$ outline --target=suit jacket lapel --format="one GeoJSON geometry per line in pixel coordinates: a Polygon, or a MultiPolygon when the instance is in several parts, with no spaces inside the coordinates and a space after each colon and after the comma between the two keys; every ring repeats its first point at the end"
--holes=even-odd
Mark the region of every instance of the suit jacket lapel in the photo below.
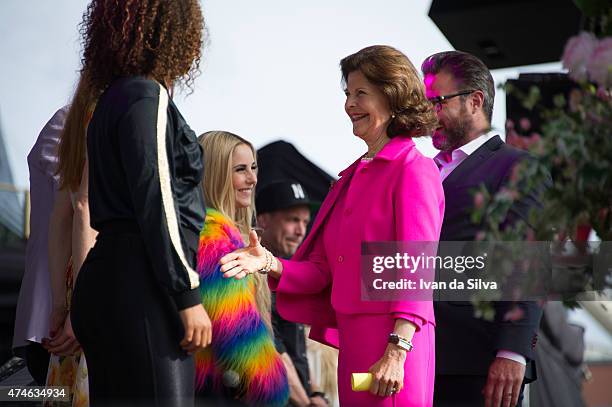
{"type": "MultiPolygon", "coordinates": [[[[361,159],[359,158],[339,174],[340,178],[336,183],[332,184],[331,188],[318,213],[313,226],[308,236],[298,249],[292,258],[294,260],[302,260],[309,252],[311,243],[334,206],[340,194],[346,193],[346,189],[350,182],[361,159]]],[[[396,136],[388,142],[378,154],[375,160],[386,161],[391,161],[407,148],[415,145],[412,139],[396,136]]]]}
{"type": "Polygon", "coordinates": [[[307,238],[299,248],[292,258],[294,260],[301,260],[306,257],[309,251],[311,243],[331,211],[341,193],[344,193],[352,177],[359,162],[359,159],[340,173],[340,179],[336,182],[332,183],[330,190],[319,211],[315,220],[315,222],[307,238]]]}
{"type": "Polygon", "coordinates": [[[456,167],[447,177],[442,183],[445,190],[447,186],[451,186],[460,180],[464,180],[470,177],[476,167],[493,154],[497,150],[500,148],[503,142],[497,134],[481,146],[456,167]]]}

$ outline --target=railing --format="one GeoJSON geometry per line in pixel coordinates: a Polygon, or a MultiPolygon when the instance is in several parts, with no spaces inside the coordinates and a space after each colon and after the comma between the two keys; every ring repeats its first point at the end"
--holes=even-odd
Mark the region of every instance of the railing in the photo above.
{"type": "Polygon", "coordinates": [[[24,239],[28,239],[30,234],[30,193],[29,189],[19,188],[14,185],[0,182],[0,191],[15,192],[13,193],[19,194],[24,193],[24,211],[23,232],[22,236],[24,239]]]}

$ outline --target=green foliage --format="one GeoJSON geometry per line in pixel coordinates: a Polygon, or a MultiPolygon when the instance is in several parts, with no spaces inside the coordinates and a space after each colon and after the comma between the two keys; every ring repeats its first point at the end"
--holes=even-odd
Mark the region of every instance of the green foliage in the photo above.
{"type": "MultiPolygon", "coordinates": [[[[525,160],[515,168],[507,186],[492,196],[484,187],[475,193],[475,209],[471,215],[473,221],[483,225],[483,230],[478,239],[492,242],[529,240],[538,241],[564,241],[568,238],[574,242],[575,249],[587,260],[578,265],[574,264],[575,254],[565,258],[561,252],[554,261],[553,269],[562,279],[573,278],[584,291],[592,290],[593,256],[600,258],[610,251],[594,251],[579,241],[587,237],[577,238],[577,231],[590,226],[603,241],[612,241],[612,98],[609,91],[596,90],[592,85],[585,84],[571,92],[568,100],[561,96],[555,98],[555,108],[541,111],[542,134],[530,147],[530,152],[537,159],[525,160]],[[512,204],[527,194],[534,192],[548,177],[552,174],[552,185],[541,194],[543,208],[532,209],[527,223],[519,222],[512,225],[505,224],[512,204]]],[[[513,272],[521,261],[521,253],[514,253],[505,257],[515,259],[515,264],[506,265],[498,263],[495,272],[497,281],[502,281],[513,272]]],[[[490,319],[491,307],[484,298],[472,298],[477,314],[490,319]]],[[[526,95],[518,96],[527,99],[533,98],[536,93],[531,91],[526,95]]],[[[528,100],[527,104],[537,108],[538,101],[528,100]]],[[[575,306],[575,297],[569,296],[570,301],[569,306],[575,306]]],[[[604,262],[609,265],[611,260],[608,256],[604,262]]],[[[597,269],[609,269],[601,266],[597,269]]]]}
{"type": "MultiPolygon", "coordinates": [[[[543,120],[542,137],[531,146],[531,153],[538,159],[524,161],[516,170],[507,188],[492,196],[484,189],[479,190],[486,202],[471,215],[476,223],[486,218],[486,235],[482,238],[497,240],[518,240],[527,233],[524,225],[502,229],[503,222],[513,201],[520,198],[522,193],[528,193],[540,184],[550,171],[554,183],[543,195],[543,210],[532,213],[530,220],[534,233],[533,238],[537,240],[549,240],[574,236],[577,227],[586,224],[592,227],[602,240],[612,240],[611,210],[612,206],[612,100],[608,92],[598,92],[591,84],[572,91],[569,103],[561,94],[555,98],[555,108],[543,111],[541,115],[543,120]]],[[[539,101],[533,99],[537,93],[530,91],[528,95],[520,95],[528,105],[535,107],[539,101]]]]}
{"type": "Polygon", "coordinates": [[[585,18],[584,24],[586,29],[597,34],[601,37],[604,37],[612,35],[612,24],[609,23],[612,21],[612,5],[610,0],[574,0],[574,2],[585,18]]]}
{"type": "Polygon", "coordinates": [[[609,0],[574,0],[574,2],[584,15],[588,17],[594,17],[599,16],[605,13],[609,9],[610,5],[609,0]]]}

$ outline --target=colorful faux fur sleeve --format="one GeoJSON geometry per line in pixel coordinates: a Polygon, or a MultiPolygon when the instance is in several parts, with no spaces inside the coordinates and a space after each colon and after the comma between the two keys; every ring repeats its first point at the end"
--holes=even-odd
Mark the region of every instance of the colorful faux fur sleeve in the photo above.
{"type": "Polygon", "coordinates": [[[238,230],[229,219],[216,210],[208,208],[204,227],[200,234],[197,269],[200,277],[200,289],[203,304],[212,322],[212,342],[210,346],[196,354],[196,391],[221,391],[223,384],[223,374],[238,379],[237,393],[242,401],[253,406],[284,406],[288,399],[288,385],[286,371],[279,355],[275,349],[272,337],[257,309],[255,294],[254,280],[252,276],[239,280],[232,278],[224,278],[218,263],[222,256],[244,246],[244,243],[238,230]]]}

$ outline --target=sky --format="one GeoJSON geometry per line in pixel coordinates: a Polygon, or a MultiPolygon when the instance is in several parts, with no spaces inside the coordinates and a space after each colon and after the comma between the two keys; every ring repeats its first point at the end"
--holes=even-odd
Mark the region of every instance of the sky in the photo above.
{"type": "MultiPolygon", "coordinates": [[[[351,124],[343,109],[344,96],[340,81],[339,62],[341,58],[372,44],[389,44],[403,51],[418,68],[422,60],[434,52],[452,49],[450,44],[427,15],[431,0],[386,0],[375,6],[371,0],[291,1],[206,0],[202,2],[208,33],[201,66],[202,74],[196,81],[193,95],[176,95],[175,100],[184,117],[197,134],[212,130],[229,130],[251,141],[257,148],[280,138],[292,142],[304,155],[334,176],[365,151],[365,144],[352,135],[351,124]]],[[[4,135],[16,186],[28,188],[27,155],[41,129],[54,112],[69,101],[74,88],[80,63],[80,48],[78,25],[88,2],[84,0],[61,0],[54,2],[39,0],[0,0],[0,128],[4,135]]],[[[505,110],[503,97],[497,96],[493,124],[503,129],[505,110]]],[[[427,155],[435,155],[430,139],[418,140],[419,148],[427,155]]],[[[518,70],[494,71],[496,81],[517,75],[518,70]]],[[[521,70],[541,70],[543,67],[528,67],[521,70]]],[[[552,69],[559,70],[559,64],[548,64],[552,69]]]]}

